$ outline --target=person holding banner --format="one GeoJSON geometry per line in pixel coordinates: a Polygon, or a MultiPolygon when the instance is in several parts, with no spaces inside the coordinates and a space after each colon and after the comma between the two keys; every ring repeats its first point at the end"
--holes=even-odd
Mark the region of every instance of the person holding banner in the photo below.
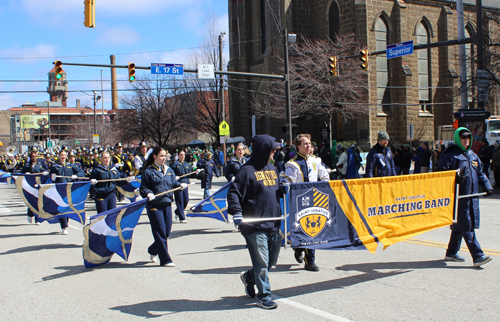
{"type": "MultiPolygon", "coordinates": [[[[456,184],[459,184],[459,195],[464,196],[478,193],[478,185],[481,184],[486,191],[486,196],[491,196],[493,192],[492,186],[483,171],[483,165],[480,159],[471,149],[472,134],[466,127],[460,127],[455,131],[454,138],[455,144],[450,146],[445,150],[443,158],[438,166],[438,170],[459,170],[456,179],[456,184]]],[[[474,267],[479,267],[491,261],[491,257],[484,254],[476,238],[474,230],[479,228],[480,221],[479,204],[479,197],[474,197],[462,198],[458,201],[457,218],[457,223],[452,224],[450,227],[452,231],[444,260],[450,261],[463,262],[466,260],[458,252],[460,248],[462,238],[464,239],[474,262],[474,267]]]]}
{"type": "MultiPolygon", "coordinates": [[[[38,148],[34,146],[31,150],[30,152],[30,156],[29,161],[23,168],[21,172],[27,174],[41,174],[48,175],[49,173],[50,172],[46,171],[40,161],[38,161],[38,148]]],[[[27,213],[27,221],[30,223],[34,222],[33,221],[33,217],[35,217],[35,223],[39,225],[38,217],[35,216],[29,207],[28,206],[27,213]]]]}
{"type": "Polygon", "coordinates": [[[197,164],[197,167],[201,169],[205,169],[205,177],[201,181],[201,188],[204,189],[204,193],[203,198],[205,199],[210,196],[210,190],[214,173],[219,179],[220,174],[217,168],[215,163],[212,159],[212,152],[208,151],[205,154],[205,158],[201,159],[197,164]]]}
{"type": "MultiPolygon", "coordinates": [[[[178,156],[178,160],[173,163],[171,167],[174,172],[176,176],[176,180],[182,183],[189,184],[190,182],[188,174],[193,173],[192,167],[185,160],[185,152],[181,150],[178,156]]],[[[174,192],[176,206],[175,215],[176,219],[181,223],[187,223],[186,217],[184,211],[187,206],[189,202],[189,197],[188,188],[180,191],[179,190],[174,192]]]]}
{"type": "MultiPolygon", "coordinates": [[[[248,297],[253,298],[257,297],[257,306],[266,309],[274,309],[278,305],[272,300],[268,272],[277,262],[281,244],[281,238],[279,234],[280,220],[275,220],[281,218],[279,177],[275,166],[270,163],[276,150],[280,145],[274,138],[268,135],[256,135],[252,140],[253,151],[251,159],[241,167],[229,189],[227,197],[228,207],[228,213],[232,215],[235,226],[239,226],[241,233],[245,239],[252,262],[253,268],[240,273],[240,277],[245,287],[245,291],[248,297]],[[257,285],[258,293],[256,296],[254,285],[257,285]]],[[[283,189],[290,188],[285,185],[283,189]]]]}
{"type": "Polygon", "coordinates": [[[171,168],[165,165],[166,155],[166,151],[160,147],[155,147],[147,159],[143,166],[143,171],[141,180],[140,193],[143,198],[148,198],[149,201],[146,207],[151,226],[154,242],[149,246],[148,251],[152,262],[157,262],[159,256],[160,266],[171,267],[176,267],[168,252],[167,240],[170,234],[172,225],[172,213],[171,204],[173,200],[173,192],[166,192],[180,186],[182,190],[187,188],[188,184],[177,181],[174,173],[171,168]],[[157,197],[160,193],[166,193],[161,195],[157,197]]]}
{"type": "MultiPolygon", "coordinates": [[[[295,138],[294,143],[298,150],[297,155],[285,164],[285,180],[290,183],[312,182],[323,181],[329,181],[329,172],[322,163],[320,158],[317,158],[313,155],[311,155],[313,151],[310,134],[300,134],[295,138]]],[[[297,262],[300,263],[305,262],[304,268],[309,271],[319,271],[319,267],[315,263],[315,249],[299,248],[294,248],[294,256],[297,262]]]]}
{"type": "MultiPolygon", "coordinates": [[[[67,152],[61,148],[58,155],[58,160],[53,165],[50,169],[51,180],[55,183],[62,183],[71,182],[78,178],[78,171],[76,167],[69,163],[67,163],[67,152]]],[[[68,229],[67,231],[68,223],[68,218],[59,218],[60,224],[62,231],[62,235],[68,235],[68,229]]]]}
{"type": "Polygon", "coordinates": [[[97,165],[91,172],[90,179],[92,185],[91,189],[91,193],[94,197],[97,211],[98,214],[108,210],[116,208],[117,199],[116,194],[116,185],[123,185],[136,178],[132,176],[128,177],[126,182],[125,180],[119,181],[114,181],[98,182],[104,180],[120,179],[121,176],[118,170],[114,166],[111,166],[111,156],[109,152],[102,152],[100,156],[101,164],[97,165]]]}
{"type": "Polygon", "coordinates": [[[367,156],[365,176],[367,178],[377,177],[394,176],[396,175],[395,167],[391,150],[389,146],[389,136],[386,131],[379,131],[377,139],[378,143],[371,148],[367,156]]]}

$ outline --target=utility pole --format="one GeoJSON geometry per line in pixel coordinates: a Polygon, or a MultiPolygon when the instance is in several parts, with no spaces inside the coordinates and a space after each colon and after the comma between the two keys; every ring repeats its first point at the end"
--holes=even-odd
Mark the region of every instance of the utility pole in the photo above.
{"type": "MultiPolygon", "coordinates": [[[[222,122],[226,121],[225,120],[225,109],[224,88],[224,79],[222,74],[219,74],[220,88],[220,104],[222,111],[222,122]]],[[[227,32],[223,31],[219,34],[218,41],[219,39],[219,68],[220,72],[223,72],[223,38],[226,33],[227,32]]],[[[226,161],[226,141],[224,136],[223,141],[223,145],[224,165],[226,161]]]]}
{"type": "MultiPolygon", "coordinates": [[[[466,59],[465,44],[461,44],[459,47],[459,68],[461,84],[460,90],[461,102],[461,109],[468,109],[468,93],[467,84],[466,59]]],[[[457,8],[457,30],[458,40],[461,40],[465,38],[464,20],[463,13],[463,0],[456,0],[457,8]]]]}
{"type": "MultiPolygon", "coordinates": [[[[483,78],[485,78],[485,74],[488,75],[488,73],[483,71],[484,67],[483,39],[484,35],[483,30],[482,5],[482,0],[476,0],[476,12],[477,28],[477,32],[475,38],[477,53],[477,84],[484,84],[483,78]]],[[[487,94],[485,95],[482,91],[488,91],[487,86],[477,86],[478,103],[477,108],[480,109],[484,109],[485,101],[487,101],[487,94]]]]}
{"type": "Polygon", "coordinates": [[[286,109],[286,113],[288,129],[288,143],[290,146],[293,142],[292,124],[291,101],[290,77],[289,72],[289,42],[287,29],[283,29],[284,56],[284,71],[285,91],[286,109]]]}

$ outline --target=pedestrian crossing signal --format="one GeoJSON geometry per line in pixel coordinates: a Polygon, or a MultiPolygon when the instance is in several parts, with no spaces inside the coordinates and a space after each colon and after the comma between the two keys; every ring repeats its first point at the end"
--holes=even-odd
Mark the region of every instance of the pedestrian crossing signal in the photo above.
{"type": "Polygon", "coordinates": [[[130,83],[134,82],[136,78],[135,73],[135,64],[133,63],[128,63],[128,73],[129,81],[130,83]]]}
{"type": "Polygon", "coordinates": [[[56,80],[60,80],[61,79],[63,75],[62,74],[62,70],[63,72],[61,65],[62,67],[62,62],[57,60],[54,62],[55,68],[55,78],[56,80]]]}
{"type": "Polygon", "coordinates": [[[330,64],[329,63],[330,71],[329,73],[333,76],[338,76],[337,61],[337,57],[334,56],[329,58],[330,64]]]}
{"type": "Polygon", "coordinates": [[[360,59],[362,63],[360,65],[361,68],[367,71],[369,70],[369,53],[368,49],[366,49],[360,51],[361,57],[360,59]]]}

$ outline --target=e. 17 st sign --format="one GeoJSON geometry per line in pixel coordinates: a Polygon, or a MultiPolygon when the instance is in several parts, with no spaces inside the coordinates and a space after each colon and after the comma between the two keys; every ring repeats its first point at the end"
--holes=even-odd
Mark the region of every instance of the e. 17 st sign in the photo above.
{"type": "Polygon", "coordinates": [[[182,76],[184,72],[183,68],[183,64],[176,64],[156,63],[151,63],[151,74],[162,74],[171,75],[182,76]]]}
{"type": "Polygon", "coordinates": [[[414,50],[413,45],[413,40],[409,41],[386,46],[386,51],[387,59],[390,59],[400,57],[406,55],[413,54],[414,50]]]}

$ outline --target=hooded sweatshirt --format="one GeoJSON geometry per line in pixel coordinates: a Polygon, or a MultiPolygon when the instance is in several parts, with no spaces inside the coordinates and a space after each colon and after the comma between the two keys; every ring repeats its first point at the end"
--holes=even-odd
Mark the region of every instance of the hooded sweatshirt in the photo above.
{"type": "MultiPolygon", "coordinates": [[[[241,167],[229,189],[227,197],[228,205],[228,213],[232,215],[241,213],[244,218],[252,218],[281,217],[281,212],[279,201],[279,177],[275,166],[269,163],[270,154],[274,146],[278,144],[273,137],[266,135],[257,135],[252,140],[252,154],[250,160],[241,167]]],[[[243,223],[239,226],[240,230],[243,235],[250,234],[258,231],[277,232],[281,224],[279,220],[277,221],[268,221],[252,223],[243,223]]]]}

